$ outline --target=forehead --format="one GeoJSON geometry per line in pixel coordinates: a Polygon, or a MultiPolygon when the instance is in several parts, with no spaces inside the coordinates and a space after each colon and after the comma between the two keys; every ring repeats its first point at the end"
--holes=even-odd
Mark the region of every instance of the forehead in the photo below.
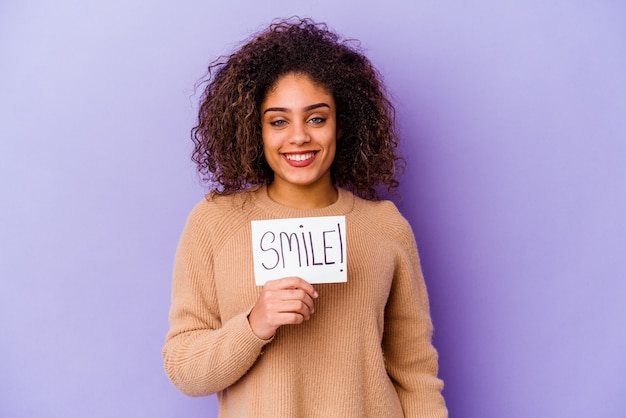
{"type": "Polygon", "coordinates": [[[333,97],[330,91],[322,84],[313,80],[309,75],[297,73],[287,73],[277,79],[267,92],[264,99],[261,107],[269,106],[269,102],[290,102],[294,104],[307,102],[306,104],[312,100],[322,100],[330,105],[334,103],[333,97]]]}

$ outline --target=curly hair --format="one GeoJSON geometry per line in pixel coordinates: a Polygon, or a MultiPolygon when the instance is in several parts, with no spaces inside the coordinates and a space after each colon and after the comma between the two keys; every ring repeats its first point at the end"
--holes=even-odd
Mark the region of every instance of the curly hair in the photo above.
{"type": "Polygon", "coordinates": [[[395,127],[395,109],[386,95],[379,73],[361,51],[358,42],[342,39],[325,25],[308,19],[292,18],[273,22],[266,30],[259,33],[230,56],[222,56],[209,65],[207,77],[199,83],[206,84],[201,98],[197,125],[191,130],[195,147],[192,156],[203,179],[212,184],[215,193],[226,194],[245,190],[256,185],[273,183],[274,175],[263,154],[260,107],[266,95],[282,76],[291,73],[304,74],[327,89],[336,102],[337,124],[341,134],[337,142],[337,152],[331,167],[331,176],[335,185],[346,189],[365,199],[378,201],[381,188],[393,193],[399,184],[396,175],[400,158],[396,155],[398,136],[395,127]]]}

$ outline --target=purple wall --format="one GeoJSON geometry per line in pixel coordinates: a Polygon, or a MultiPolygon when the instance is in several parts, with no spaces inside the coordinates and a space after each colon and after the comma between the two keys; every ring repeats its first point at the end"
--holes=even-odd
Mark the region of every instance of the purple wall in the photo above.
{"type": "Polygon", "coordinates": [[[285,1],[182,2],[56,2],[4,0],[0,6],[0,358],[0,417],[217,417],[214,398],[192,399],[179,394],[163,373],[160,352],[167,327],[171,266],[177,240],[190,208],[203,196],[189,160],[188,133],[194,119],[193,86],[213,56],[224,53],[273,16],[310,15],[361,41],[384,76],[397,104],[407,163],[400,206],[415,229],[430,292],[446,397],[452,416],[473,418],[582,417],[622,417],[626,415],[626,50],[626,5],[619,1],[567,2],[427,1],[372,3],[324,0],[300,5],[285,1]]]}

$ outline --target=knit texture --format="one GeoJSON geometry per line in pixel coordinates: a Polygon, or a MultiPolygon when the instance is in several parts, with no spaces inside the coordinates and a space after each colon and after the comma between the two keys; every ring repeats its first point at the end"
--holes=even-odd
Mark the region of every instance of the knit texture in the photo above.
{"type": "Polygon", "coordinates": [[[200,202],[190,215],[180,240],[175,260],[170,326],[163,352],[165,369],[172,382],[184,393],[195,397],[217,393],[221,417],[448,417],[442,394],[443,383],[438,377],[438,355],[431,342],[432,328],[428,300],[415,242],[410,226],[390,201],[370,202],[340,188],[338,201],[325,208],[304,210],[285,207],[269,199],[266,186],[251,191],[227,196],[212,196],[200,202]],[[346,216],[347,283],[316,284],[315,313],[303,324],[281,326],[271,341],[261,340],[251,330],[246,318],[261,292],[254,279],[250,221],[254,220],[341,215],[346,216]]]}

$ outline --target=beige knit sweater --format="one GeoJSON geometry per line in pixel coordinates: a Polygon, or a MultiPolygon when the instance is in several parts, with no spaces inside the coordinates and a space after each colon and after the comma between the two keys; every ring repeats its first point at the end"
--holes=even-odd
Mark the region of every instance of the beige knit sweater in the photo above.
{"type": "Polygon", "coordinates": [[[426,290],[411,228],[392,203],[365,201],[342,189],[338,201],[327,208],[303,210],[282,206],[268,198],[266,186],[248,192],[202,200],[192,211],[180,240],[175,261],[170,326],[163,352],[165,369],[173,383],[184,393],[195,396],[217,393],[221,417],[448,417],[441,391],[444,383],[437,377],[437,354],[431,343],[432,327],[426,290]],[[250,221],[255,220],[300,217],[345,215],[348,282],[313,285],[319,293],[311,319],[299,325],[282,326],[271,341],[259,340],[252,331],[246,318],[261,291],[254,281],[250,221]]]}

